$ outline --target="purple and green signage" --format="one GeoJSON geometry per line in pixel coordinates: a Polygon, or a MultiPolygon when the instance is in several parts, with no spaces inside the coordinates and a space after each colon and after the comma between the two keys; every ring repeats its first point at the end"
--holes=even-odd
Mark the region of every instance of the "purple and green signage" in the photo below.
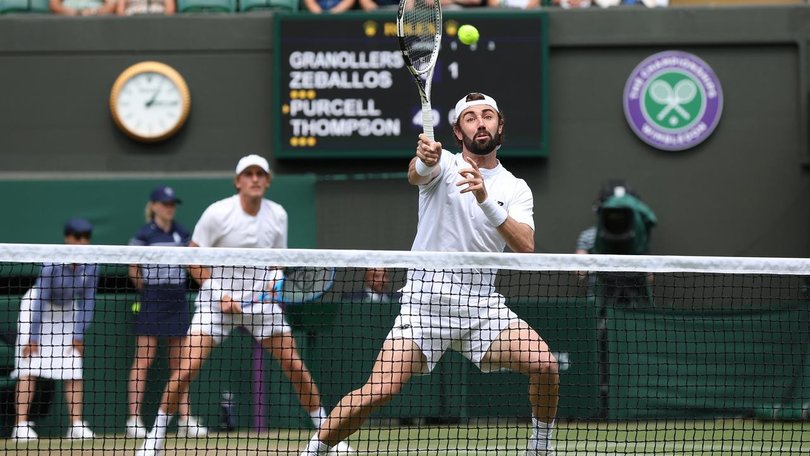
{"type": "Polygon", "coordinates": [[[695,55],[679,51],[666,51],[649,56],[633,70],[627,81],[624,91],[623,102],[625,116],[631,128],[640,139],[656,149],[677,151],[689,149],[701,143],[711,135],[720,120],[723,106],[723,94],[719,79],[709,65],[695,55]]]}

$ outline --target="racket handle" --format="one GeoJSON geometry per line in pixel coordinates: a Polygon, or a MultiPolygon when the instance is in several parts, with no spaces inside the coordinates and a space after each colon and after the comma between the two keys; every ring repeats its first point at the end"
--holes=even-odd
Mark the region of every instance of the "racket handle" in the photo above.
{"type": "Polygon", "coordinates": [[[422,117],[423,133],[427,136],[432,140],[434,139],[433,120],[433,114],[432,107],[428,104],[422,104],[422,117]]]}

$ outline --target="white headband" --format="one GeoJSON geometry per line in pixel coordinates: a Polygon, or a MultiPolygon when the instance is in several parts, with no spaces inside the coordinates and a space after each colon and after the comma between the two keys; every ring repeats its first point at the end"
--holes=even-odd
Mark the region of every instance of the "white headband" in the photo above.
{"type": "Polygon", "coordinates": [[[457,103],[455,107],[455,122],[457,122],[461,114],[467,109],[473,106],[480,105],[488,105],[492,107],[496,112],[500,113],[498,108],[497,103],[493,98],[485,94],[481,94],[485,98],[481,100],[466,101],[468,95],[466,95],[460,99],[457,103]]]}

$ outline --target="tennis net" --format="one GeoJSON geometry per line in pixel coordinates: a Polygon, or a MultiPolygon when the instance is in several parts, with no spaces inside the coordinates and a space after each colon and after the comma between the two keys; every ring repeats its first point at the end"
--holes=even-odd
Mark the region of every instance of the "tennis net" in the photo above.
{"type": "MultiPolygon", "coordinates": [[[[313,419],[301,404],[303,396],[276,359],[250,336],[282,323],[270,317],[280,307],[327,414],[347,394],[364,386],[388,333],[398,326],[400,335],[431,320],[396,320],[400,311],[418,301],[431,304],[416,309],[440,314],[432,323],[442,329],[459,327],[471,341],[471,347],[453,345],[435,364],[430,375],[415,375],[391,401],[381,406],[347,441],[359,454],[380,455],[524,455],[533,429],[528,377],[500,365],[486,365],[486,374],[467,359],[489,341],[486,331],[467,331],[470,315],[506,318],[492,298],[489,279],[508,307],[547,342],[559,373],[559,406],[552,439],[557,454],[793,454],[810,452],[810,259],[606,255],[498,254],[431,252],[230,249],[0,244],[0,417],[0,454],[34,454],[60,452],[101,455],[136,450],[143,439],[128,428],[128,417],[138,414],[147,430],[152,426],[169,376],[172,356],[163,335],[143,347],[152,326],[166,332],[175,319],[160,301],[179,294],[187,317],[196,316],[192,327],[219,334],[216,320],[196,321],[197,314],[217,315],[220,296],[234,296],[245,320],[231,320],[233,329],[211,352],[189,389],[190,412],[207,432],[190,428],[188,421],[172,420],[164,444],[165,454],[299,454],[315,432],[313,419]],[[96,438],[72,440],[65,391],[75,378],[83,378],[82,419],[96,438]],[[16,404],[23,371],[34,377],[27,420],[37,440],[21,438],[16,404]],[[38,335],[41,364],[21,366],[21,349],[34,333],[38,335]],[[202,289],[182,271],[196,265],[209,265],[213,278],[202,289]],[[135,288],[130,277],[133,268],[154,284],[151,296],[135,288]],[[132,382],[137,360],[155,355],[144,380],[132,382]],[[83,333],[82,365],[77,368],[73,340],[83,333]],[[30,328],[33,312],[39,312],[39,330],[30,328]],[[272,272],[279,267],[285,270],[283,282],[272,272]],[[92,313],[80,301],[92,298],[92,313]],[[195,305],[208,292],[208,304],[195,305]]],[[[437,331],[429,341],[438,352],[451,341],[437,331]]]]}

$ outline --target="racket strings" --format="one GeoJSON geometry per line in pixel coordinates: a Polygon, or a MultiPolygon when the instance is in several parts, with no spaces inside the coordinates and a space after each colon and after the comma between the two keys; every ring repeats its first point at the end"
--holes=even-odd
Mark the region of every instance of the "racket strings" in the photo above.
{"type": "Polygon", "coordinates": [[[432,0],[406,0],[402,12],[402,31],[404,43],[414,69],[418,72],[423,72],[430,68],[434,52],[439,45],[438,37],[441,26],[441,14],[439,8],[438,1],[432,0]]]}
{"type": "Polygon", "coordinates": [[[285,271],[285,278],[282,288],[282,292],[288,295],[291,300],[300,301],[308,301],[317,297],[330,289],[334,282],[334,269],[330,268],[318,268],[303,267],[299,268],[287,268],[285,271]]]}

